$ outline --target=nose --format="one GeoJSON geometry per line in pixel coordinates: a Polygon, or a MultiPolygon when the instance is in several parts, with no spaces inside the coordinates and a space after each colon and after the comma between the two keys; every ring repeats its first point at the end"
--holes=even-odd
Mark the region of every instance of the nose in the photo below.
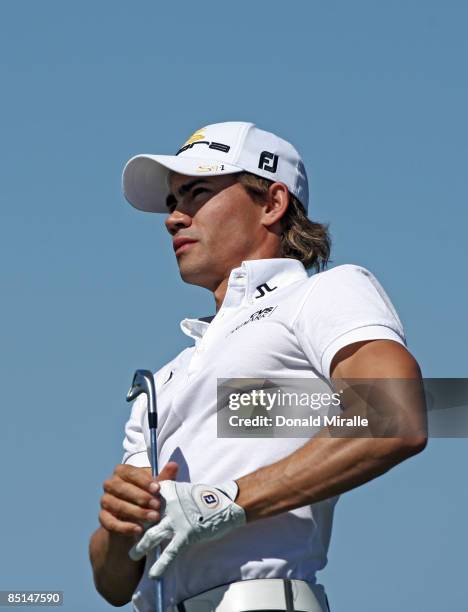
{"type": "Polygon", "coordinates": [[[168,231],[171,235],[175,235],[180,229],[185,228],[190,226],[192,222],[192,218],[187,214],[179,210],[175,210],[165,219],[165,224],[168,231]]]}

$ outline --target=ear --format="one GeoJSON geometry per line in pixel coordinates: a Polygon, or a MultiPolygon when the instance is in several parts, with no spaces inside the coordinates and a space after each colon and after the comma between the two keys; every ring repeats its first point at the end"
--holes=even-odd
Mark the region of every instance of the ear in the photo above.
{"type": "Polygon", "coordinates": [[[267,198],[262,207],[263,211],[262,218],[262,223],[267,227],[273,230],[273,226],[277,223],[279,227],[279,222],[286,212],[289,204],[289,192],[287,187],[284,183],[276,182],[270,185],[267,198]]]}

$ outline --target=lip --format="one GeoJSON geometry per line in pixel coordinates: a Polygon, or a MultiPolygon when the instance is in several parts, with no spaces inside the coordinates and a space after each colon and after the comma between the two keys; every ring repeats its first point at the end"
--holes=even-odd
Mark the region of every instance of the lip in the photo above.
{"type": "Polygon", "coordinates": [[[176,256],[183,252],[184,252],[189,249],[191,244],[192,244],[198,241],[192,239],[183,237],[178,237],[180,238],[175,238],[173,241],[173,246],[176,256]]]}

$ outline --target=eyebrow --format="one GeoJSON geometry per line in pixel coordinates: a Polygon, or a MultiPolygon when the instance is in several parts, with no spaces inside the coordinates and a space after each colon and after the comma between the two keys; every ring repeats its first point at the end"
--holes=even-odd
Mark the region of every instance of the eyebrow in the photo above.
{"type": "MultiPolygon", "coordinates": [[[[183,195],[188,192],[195,186],[199,183],[205,182],[203,178],[197,178],[181,186],[178,190],[179,197],[183,195]]],[[[168,208],[177,201],[173,193],[170,193],[166,199],[166,204],[168,208]]]]}

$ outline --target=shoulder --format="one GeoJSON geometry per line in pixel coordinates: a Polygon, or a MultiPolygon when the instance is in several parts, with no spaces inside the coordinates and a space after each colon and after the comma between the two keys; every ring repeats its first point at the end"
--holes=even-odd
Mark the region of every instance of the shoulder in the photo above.
{"type": "Polygon", "coordinates": [[[337,305],[337,299],[341,303],[356,298],[365,296],[366,301],[376,298],[389,302],[388,298],[384,290],[372,272],[362,266],[354,264],[344,264],[315,274],[306,279],[302,287],[302,298],[299,303],[299,312],[305,305],[318,307],[319,304],[330,303],[337,305]]]}
{"type": "Polygon", "coordinates": [[[358,282],[364,279],[370,280],[372,282],[376,280],[374,274],[365,267],[355,264],[343,264],[315,274],[308,278],[308,282],[312,287],[319,284],[333,284],[341,282],[345,280],[358,282]]]}
{"type": "Polygon", "coordinates": [[[300,343],[313,364],[328,377],[330,361],[338,351],[345,346],[358,342],[379,339],[389,339],[405,344],[405,335],[401,321],[388,295],[373,274],[365,267],[353,264],[345,264],[315,275],[308,280],[309,290],[305,292],[297,314],[293,322],[293,328],[300,343]]]}

